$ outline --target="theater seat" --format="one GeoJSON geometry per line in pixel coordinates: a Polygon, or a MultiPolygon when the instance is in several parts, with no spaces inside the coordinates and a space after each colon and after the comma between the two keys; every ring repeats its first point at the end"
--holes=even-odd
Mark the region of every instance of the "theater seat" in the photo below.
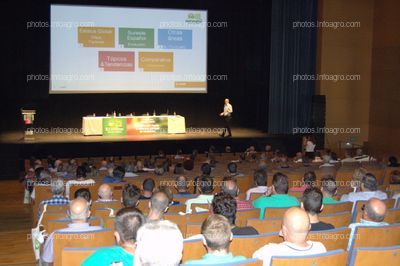
{"type": "Polygon", "coordinates": [[[84,261],[87,258],[91,255],[97,250],[101,248],[107,248],[107,247],[87,248],[75,248],[67,247],[62,250],[61,258],[62,264],[64,266],[80,266],[84,261]]]}
{"type": "Polygon", "coordinates": [[[284,256],[273,256],[271,259],[271,266],[294,266],[292,265],[301,266],[339,266],[346,265],[347,252],[341,249],[335,250],[320,254],[315,255],[303,256],[294,257],[284,256]]]}
{"type": "Polygon", "coordinates": [[[330,251],[340,249],[347,250],[348,243],[351,230],[350,228],[346,227],[340,227],[342,228],[331,229],[333,230],[317,231],[310,231],[308,235],[308,240],[315,241],[323,243],[327,250],[330,251]]]}
{"type": "Polygon", "coordinates": [[[247,222],[248,219],[253,218],[258,218],[260,215],[260,209],[256,208],[251,208],[253,209],[248,209],[238,210],[236,214],[236,220],[235,224],[238,226],[245,226],[247,222]]]}
{"type": "Polygon", "coordinates": [[[355,248],[352,253],[350,260],[350,266],[365,266],[388,265],[398,265],[400,262],[400,246],[392,246],[390,247],[367,247],[355,248]]]}
{"type": "Polygon", "coordinates": [[[319,220],[323,222],[332,224],[335,228],[346,227],[348,227],[351,222],[352,217],[352,213],[350,212],[338,212],[340,213],[324,214],[319,215],[319,220]]]}
{"type": "Polygon", "coordinates": [[[281,228],[282,223],[282,219],[278,218],[267,219],[263,219],[261,220],[257,218],[252,218],[247,220],[247,226],[251,226],[255,228],[260,234],[266,234],[274,232],[279,232],[281,228]]]}
{"type": "Polygon", "coordinates": [[[353,207],[353,203],[351,202],[339,202],[341,203],[328,204],[324,204],[324,207],[321,214],[329,214],[343,212],[351,212],[353,207]]]}
{"type": "Polygon", "coordinates": [[[115,244],[114,234],[113,230],[107,228],[102,230],[92,231],[88,231],[76,233],[62,232],[54,232],[53,255],[54,253],[54,266],[61,266],[62,260],[62,250],[67,247],[74,247],[85,248],[96,247],[111,246],[115,244]]]}
{"type": "Polygon", "coordinates": [[[230,245],[230,250],[234,256],[244,256],[247,258],[251,258],[254,252],[265,245],[269,243],[279,243],[283,242],[283,240],[276,231],[275,233],[257,235],[245,236],[246,235],[240,236],[234,236],[232,241],[230,245]]]}
{"type": "Polygon", "coordinates": [[[196,239],[192,240],[184,240],[183,245],[183,251],[182,262],[184,263],[189,260],[193,260],[202,259],[200,258],[208,252],[203,244],[203,240],[201,239],[196,239]]]}
{"type": "MultiPolygon", "coordinates": [[[[264,263],[260,260],[256,259],[246,259],[239,263],[222,263],[217,265],[220,266],[237,266],[241,265],[246,266],[262,266],[263,264],[264,263]]],[[[194,265],[192,264],[181,264],[181,266],[190,265],[194,265]]],[[[213,264],[214,266],[216,265],[214,264],[213,264]]]]}

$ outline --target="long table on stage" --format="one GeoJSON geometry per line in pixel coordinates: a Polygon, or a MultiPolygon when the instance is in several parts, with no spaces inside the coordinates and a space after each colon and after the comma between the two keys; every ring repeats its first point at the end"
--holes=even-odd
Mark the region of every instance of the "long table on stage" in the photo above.
{"type": "Polygon", "coordinates": [[[85,116],[82,120],[82,131],[85,136],[99,135],[108,136],[116,136],[133,135],[154,133],[157,134],[177,134],[186,132],[185,123],[185,117],[178,115],[165,115],[155,116],[148,115],[144,116],[85,116]]]}

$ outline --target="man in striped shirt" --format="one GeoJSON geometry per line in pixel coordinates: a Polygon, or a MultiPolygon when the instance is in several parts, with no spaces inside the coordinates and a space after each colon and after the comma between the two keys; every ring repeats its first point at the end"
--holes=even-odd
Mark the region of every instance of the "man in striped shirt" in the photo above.
{"type": "Polygon", "coordinates": [[[38,210],[38,219],[39,219],[41,212],[42,209],[44,205],[67,205],[71,202],[67,198],[63,196],[64,190],[64,182],[62,178],[60,177],[56,177],[51,180],[51,190],[53,195],[52,198],[45,200],[41,201],[38,210]]]}

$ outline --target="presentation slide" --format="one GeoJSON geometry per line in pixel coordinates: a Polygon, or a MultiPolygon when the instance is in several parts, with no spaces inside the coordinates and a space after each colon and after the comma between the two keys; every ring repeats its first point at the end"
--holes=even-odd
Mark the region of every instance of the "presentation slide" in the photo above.
{"type": "Polygon", "coordinates": [[[115,7],[59,5],[51,5],[51,38],[50,67],[50,93],[56,94],[61,93],[207,93],[207,11],[166,9],[115,7]]]}

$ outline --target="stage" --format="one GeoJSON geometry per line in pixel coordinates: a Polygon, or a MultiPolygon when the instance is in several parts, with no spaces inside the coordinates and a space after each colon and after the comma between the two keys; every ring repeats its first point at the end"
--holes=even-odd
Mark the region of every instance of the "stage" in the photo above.
{"type": "Polygon", "coordinates": [[[15,171],[12,173],[3,173],[9,178],[10,175],[16,175],[15,169],[23,170],[23,160],[33,156],[39,158],[45,158],[49,155],[59,158],[70,158],[106,156],[119,156],[142,155],[156,154],[158,150],[162,149],[169,154],[175,154],[179,148],[185,153],[191,153],[193,149],[197,149],[201,153],[205,152],[212,144],[218,152],[224,152],[226,146],[230,146],[232,152],[243,152],[248,146],[254,145],[258,151],[263,150],[266,144],[270,144],[272,147],[286,153],[291,156],[301,149],[301,137],[292,135],[272,135],[255,129],[238,127],[232,129],[233,137],[227,138],[219,137],[220,129],[196,128],[189,127],[186,134],[145,134],[141,135],[117,137],[103,136],[85,136],[81,133],[48,133],[36,134],[34,140],[23,140],[23,132],[18,131],[2,133],[0,136],[0,160],[2,160],[10,171],[15,171]]]}

